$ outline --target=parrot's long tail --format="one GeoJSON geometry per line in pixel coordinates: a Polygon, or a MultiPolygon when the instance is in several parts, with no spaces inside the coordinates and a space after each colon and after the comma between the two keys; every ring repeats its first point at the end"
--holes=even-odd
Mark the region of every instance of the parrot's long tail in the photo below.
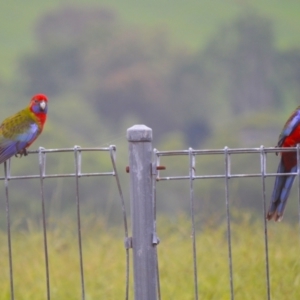
{"type": "MultiPolygon", "coordinates": [[[[266,216],[267,220],[271,220],[273,217],[275,221],[281,221],[283,217],[283,215],[287,201],[289,195],[295,178],[295,175],[289,175],[285,176],[281,175],[282,176],[276,176],[273,192],[272,194],[270,206],[266,216]]],[[[283,161],[281,161],[278,167],[277,173],[287,173],[282,162],[283,161]]],[[[297,171],[297,165],[290,170],[292,173],[297,171]]]]}

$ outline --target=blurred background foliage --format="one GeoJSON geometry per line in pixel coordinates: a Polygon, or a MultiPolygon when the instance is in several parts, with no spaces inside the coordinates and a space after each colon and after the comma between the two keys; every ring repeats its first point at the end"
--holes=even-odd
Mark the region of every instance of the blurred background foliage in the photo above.
{"type": "MultiPolygon", "coordinates": [[[[23,2],[19,1],[2,3],[0,13],[0,84],[2,95],[0,119],[24,107],[34,93],[43,92],[49,96],[49,117],[43,134],[31,149],[40,146],[51,148],[80,146],[87,147],[117,145],[117,160],[126,197],[128,192],[128,176],[124,171],[127,161],[126,129],[139,122],[153,128],[154,146],[160,150],[170,150],[194,148],[254,147],[275,145],[282,126],[291,112],[300,102],[300,46],[299,19],[300,3],[296,1],[193,1],[138,1],[85,1],[84,5],[78,1],[58,1],[44,2],[33,0],[23,2]]],[[[116,186],[113,179],[83,179],[80,192],[87,211],[93,211],[115,222],[121,219],[116,186]]],[[[11,182],[11,199],[14,212],[12,219],[24,224],[30,214],[40,219],[39,186],[37,181],[11,182]]],[[[207,221],[213,216],[217,219],[224,217],[224,180],[208,180],[196,183],[197,212],[207,221]]],[[[75,213],[75,183],[71,179],[46,181],[47,213],[52,217],[75,213]]],[[[237,179],[230,182],[230,198],[232,203],[240,209],[253,210],[254,215],[261,215],[261,179],[237,179]]],[[[189,191],[187,182],[159,183],[158,206],[160,212],[173,214],[189,208],[189,191]]],[[[47,173],[74,172],[74,157],[70,155],[50,155],[47,159],[47,173]]],[[[197,161],[197,172],[204,174],[224,173],[223,158],[204,156],[197,161]]],[[[238,156],[234,166],[239,173],[260,172],[259,155],[238,156]]],[[[27,159],[12,159],[13,174],[38,173],[37,156],[30,155],[27,159]]],[[[92,154],[84,159],[85,172],[110,169],[109,156],[92,154]]],[[[174,170],[172,175],[188,174],[188,161],[178,158],[166,163],[167,170],[174,170]]],[[[296,205],[296,190],[287,208],[287,220],[293,221],[297,218],[296,205]]],[[[268,155],[268,171],[276,172],[278,157],[268,155]]],[[[5,224],[5,202],[1,201],[0,224],[5,224]]],[[[267,196],[269,199],[274,178],[267,178],[267,196]]]]}

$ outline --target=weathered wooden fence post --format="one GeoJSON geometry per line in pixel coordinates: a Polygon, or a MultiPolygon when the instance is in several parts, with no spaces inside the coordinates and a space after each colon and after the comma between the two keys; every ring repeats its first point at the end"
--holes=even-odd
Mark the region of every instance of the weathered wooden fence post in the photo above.
{"type": "Polygon", "coordinates": [[[133,264],[134,272],[134,300],[157,300],[156,290],[155,247],[152,243],[153,227],[154,216],[152,204],[152,178],[151,174],[152,168],[152,129],[144,125],[135,125],[127,130],[127,139],[129,143],[129,159],[130,181],[131,203],[132,231],[133,264]]]}

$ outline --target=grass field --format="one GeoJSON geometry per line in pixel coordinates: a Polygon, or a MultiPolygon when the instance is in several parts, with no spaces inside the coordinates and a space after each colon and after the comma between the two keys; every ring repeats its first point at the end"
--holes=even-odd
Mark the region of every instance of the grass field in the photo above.
{"type": "MultiPolygon", "coordinates": [[[[83,239],[84,265],[86,289],[86,299],[124,299],[125,283],[125,251],[123,247],[122,230],[115,228],[107,228],[102,222],[83,231],[83,239]]],[[[162,299],[178,299],[185,300],[194,299],[192,258],[189,220],[182,216],[171,221],[162,217],[158,223],[158,231],[161,242],[158,249],[162,299]]],[[[235,299],[266,299],[266,284],[263,229],[261,222],[251,222],[249,216],[243,216],[241,222],[232,224],[233,280],[235,295],[235,299]]],[[[271,293],[272,299],[300,299],[299,227],[285,223],[269,224],[269,250],[271,293]]],[[[197,249],[199,288],[199,298],[204,299],[230,299],[227,240],[226,235],[226,224],[218,226],[208,226],[197,231],[197,249]]],[[[28,231],[18,232],[13,232],[13,255],[15,298],[25,300],[45,299],[46,290],[44,264],[43,243],[41,231],[30,225],[28,231]]],[[[49,247],[50,275],[51,295],[53,299],[79,299],[81,295],[76,230],[75,224],[66,223],[58,228],[50,230],[48,235],[49,247]]],[[[0,300],[10,299],[6,237],[5,233],[0,232],[0,300]]],[[[133,299],[132,279],[131,275],[130,299],[133,299]]]]}

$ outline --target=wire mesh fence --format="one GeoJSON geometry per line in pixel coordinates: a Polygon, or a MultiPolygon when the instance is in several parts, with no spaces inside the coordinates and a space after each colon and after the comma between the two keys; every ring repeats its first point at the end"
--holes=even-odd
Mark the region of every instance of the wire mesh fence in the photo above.
{"type": "MultiPolygon", "coordinates": [[[[239,148],[231,149],[227,147],[220,149],[211,149],[197,150],[190,148],[188,150],[168,151],[160,151],[154,148],[154,165],[156,170],[154,191],[158,190],[157,184],[161,185],[167,181],[189,181],[189,195],[191,226],[192,248],[193,265],[194,299],[199,300],[199,283],[201,287],[201,281],[199,281],[198,274],[197,250],[195,216],[195,191],[194,186],[196,180],[220,179],[224,180],[223,186],[226,215],[227,239],[228,280],[228,284],[230,291],[230,299],[235,299],[236,290],[234,283],[234,262],[232,247],[231,211],[230,198],[230,187],[229,182],[235,179],[242,178],[259,178],[261,182],[262,215],[263,229],[264,254],[265,278],[265,299],[271,299],[271,292],[269,250],[268,223],[266,219],[266,214],[268,203],[266,188],[266,178],[270,177],[294,175],[298,177],[298,202],[300,208],[300,181],[299,176],[300,170],[299,165],[300,149],[299,144],[297,147],[288,149],[275,147],[243,148],[239,148]],[[267,170],[267,162],[268,154],[271,154],[292,151],[297,154],[298,164],[298,168],[297,172],[287,173],[275,173],[267,170]],[[255,173],[237,172],[232,170],[231,160],[235,155],[255,154],[260,166],[260,171],[255,173]],[[197,158],[203,156],[218,156],[222,158],[223,164],[223,172],[212,174],[205,174],[197,175],[197,158]],[[188,171],[187,174],[176,174],[176,171],[171,174],[164,175],[164,171],[159,170],[169,169],[165,161],[162,161],[164,157],[173,157],[177,160],[184,156],[188,157],[187,166],[188,171]]],[[[251,290],[248,286],[248,294],[253,293],[253,297],[256,292],[251,290]]],[[[159,295],[162,294],[158,285],[159,295]]]]}
{"type": "MultiPolygon", "coordinates": [[[[294,174],[298,179],[298,195],[300,195],[300,170],[299,165],[300,147],[287,149],[274,147],[242,148],[232,148],[196,150],[191,148],[186,150],[170,151],[161,151],[152,148],[152,133],[147,128],[134,128],[128,136],[130,160],[128,169],[131,179],[131,203],[132,237],[129,233],[123,193],[115,159],[116,147],[112,146],[105,148],[82,148],[78,146],[64,149],[47,149],[41,148],[37,151],[28,152],[37,156],[39,168],[38,174],[24,175],[12,175],[10,159],[4,163],[4,176],[0,177],[5,187],[5,200],[7,228],[7,252],[10,294],[10,299],[14,300],[17,287],[14,282],[14,259],[12,243],[10,195],[10,182],[14,180],[22,180],[33,179],[38,181],[40,192],[45,273],[45,282],[46,300],[52,299],[49,262],[47,217],[45,205],[45,181],[51,178],[73,178],[75,182],[77,241],[80,281],[80,299],[88,299],[86,290],[81,217],[80,179],[86,177],[115,177],[115,188],[118,192],[122,214],[125,240],[126,266],[124,280],[125,292],[124,299],[129,300],[130,262],[130,251],[132,249],[134,277],[134,299],[143,300],[163,299],[165,286],[162,284],[159,247],[165,247],[156,234],[159,230],[156,219],[157,205],[160,201],[159,192],[166,182],[174,182],[183,181],[188,183],[188,192],[190,219],[191,241],[191,253],[186,253],[192,257],[192,266],[193,296],[186,299],[207,299],[202,292],[202,280],[206,270],[201,269],[201,262],[204,258],[199,255],[199,244],[197,240],[199,234],[196,223],[196,195],[200,190],[195,188],[196,182],[204,182],[208,180],[223,180],[223,199],[226,222],[227,267],[228,273],[219,275],[227,278],[229,293],[223,299],[235,299],[237,291],[235,276],[236,272],[233,247],[231,190],[230,183],[234,180],[256,178],[260,181],[262,216],[262,233],[264,274],[258,274],[264,279],[264,298],[270,300],[272,293],[272,285],[269,252],[269,234],[268,223],[265,218],[268,202],[266,183],[267,178],[279,175],[269,171],[268,164],[269,155],[277,152],[296,151],[298,159],[298,170],[294,174]],[[70,153],[74,155],[74,172],[68,173],[48,173],[46,159],[48,154],[70,153]],[[83,172],[82,161],[82,153],[88,154],[94,152],[107,154],[111,163],[111,171],[100,172],[83,172]],[[242,156],[253,155],[253,162],[257,161],[260,169],[256,172],[239,172],[232,163],[235,156],[242,156]],[[203,170],[198,167],[200,158],[206,156],[219,158],[220,168],[214,172],[208,169],[203,170]],[[182,157],[186,158],[186,172],[182,174],[177,174],[183,171],[170,166],[166,159],[172,157],[177,161],[182,157]],[[199,278],[199,265],[201,270],[199,278]]],[[[249,286],[249,294],[254,293],[249,286]]],[[[210,250],[206,248],[208,257],[210,250]]],[[[174,286],[181,282],[173,282],[174,286]]],[[[284,173],[278,176],[288,176],[284,173]]]]}
{"type": "MultiPolygon", "coordinates": [[[[29,151],[28,154],[38,154],[39,173],[28,175],[15,175],[11,174],[11,160],[4,162],[4,175],[0,180],[4,181],[5,189],[5,199],[7,226],[7,238],[9,270],[10,300],[15,300],[15,291],[17,288],[14,283],[14,271],[12,245],[11,216],[9,189],[9,182],[15,180],[20,180],[35,179],[39,180],[40,189],[41,209],[43,233],[44,260],[45,264],[45,279],[46,300],[51,299],[51,289],[48,246],[47,229],[47,221],[45,205],[45,200],[44,183],[47,179],[54,178],[75,178],[75,185],[77,224],[78,254],[80,279],[81,299],[86,299],[84,264],[82,240],[81,209],[81,202],[79,190],[79,185],[80,178],[89,177],[115,177],[116,189],[119,195],[123,218],[124,232],[125,239],[128,239],[128,229],[124,198],[116,165],[116,147],[114,145],[104,148],[97,147],[91,148],[82,148],[76,145],[74,148],[54,149],[45,149],[40,147],[38,151],[29,151]],[[92,152],[101,153],[101,152],[108,153],[111,164],[111,171],[107,172],[82,172],[82,153],[88,153],[92,152]],[[47,172],[46,161],[47,154],[52,153],[59,155],[60,153],[74,153],[74,173],[63,173],[59,174],[47,172]]],[[[129,249],[127,246],[126,251],[126,268],[125,272],[126,276],[125,299],[128,299],[129,287],[129,249]]]]}

